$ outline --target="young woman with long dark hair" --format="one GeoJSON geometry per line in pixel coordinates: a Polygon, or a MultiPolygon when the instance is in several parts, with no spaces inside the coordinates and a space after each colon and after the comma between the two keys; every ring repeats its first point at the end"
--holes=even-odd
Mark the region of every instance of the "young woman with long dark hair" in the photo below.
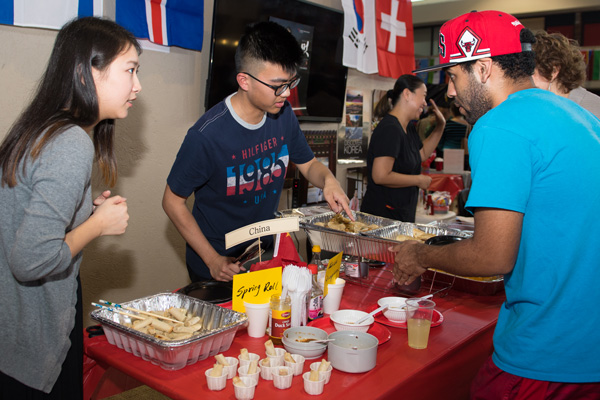
{"type": "Polygon", "coordinates": [[[0,304],[2,311],[0,330],[0,399],[79,399],[83,397],[82,388],[83,324],[79,275],[82,249],[95,238],[105,235],[121,235],[127,227],[128,216],[126,200],[120,196],[110,197],[110,191],[104,191],[93,203],[91,193],[91,173],[95,157],[107,186],[113,187],[117,178],[117,167],[114,153],[115,119],[125,118],[141,87],[137,76],[140,47],[133,35],[112,21],[93,17],[70,21],[58,33],[48,65],[33,99],[10,129],[0,147],[0,304]]]}

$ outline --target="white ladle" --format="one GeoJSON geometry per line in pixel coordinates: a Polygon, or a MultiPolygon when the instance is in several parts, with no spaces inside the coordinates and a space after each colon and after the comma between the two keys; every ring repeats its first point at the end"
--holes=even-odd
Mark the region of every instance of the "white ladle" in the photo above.
{"type": "Polygon", "coordinates": [[[386,304],[386,305],[380,307],[376,309],[367,315],[361,318],[353,324],[361,324],[361,323],[366,321],[369,317],[369,316],[373,316],[389,307],[390,306],[386,304]]]}

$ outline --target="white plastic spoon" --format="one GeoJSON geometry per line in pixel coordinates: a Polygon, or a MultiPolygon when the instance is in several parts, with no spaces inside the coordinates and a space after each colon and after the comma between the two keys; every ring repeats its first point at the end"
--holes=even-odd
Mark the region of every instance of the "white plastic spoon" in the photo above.
{"type": "Polygon", "coordinates": [[[367,315],[355,322],[355,324],[360,324],[365,321],[370,317],[368,316],[373,316],[389,307],[390,306],[386,304],[386,305],[380,307],[376,309],[367,315]]]}

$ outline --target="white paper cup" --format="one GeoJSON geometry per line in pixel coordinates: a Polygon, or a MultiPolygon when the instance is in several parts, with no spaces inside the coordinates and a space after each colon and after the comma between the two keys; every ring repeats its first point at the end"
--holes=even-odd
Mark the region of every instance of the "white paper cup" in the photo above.
{"type": "Polygon", "coordinates": [[[270,304],[269,302],[260,304],[254,304],[244,301],[244,304],[248,318],[248,325],[247,330],[249,337],[260,338],[265,336],[269,318],[270,304]]]}
{"type": "Polygon", "coordinates": [[[225,373],[224,373],[219,377],[214,377],[210,376],[210,374],[213,368],[211,368],[207,370],[206,369],[205,374],[209,390],[214,391],[218,391],[223,389],[226,387],[227,377],[225,373]]]}
{"type": "MultiPolygon", "coordinates": [[[[329,383],[333,367],[330,364],[328,368],[326,371],[320,373],[325,379],[325,384],[329,383]]],[[[310,370],[318,370],[321,363],[320,361],[318,362],[314,362],[310,364],[310,370]]]]}
{"type": "Polygon", "coordinates": [[[339,309],[340,304],[345,284],[345,279],[337,278],[335,284],[329,284],[327,289],[328,291],[327,295],[323,298],[323,310],[325,314],[331,314],[339,309]]]}
{"type": "Polygon", "coordinates": [[[274,348],[276,355],[272,356],[273,355],[267,355],[270,361],[270,365],[273,366],[282,366],[284,365],[284,361],[285,349],[279,348],[274,348]]]}
{"type": "Polygon", "coordinates": [[[260,371],[260,375],[262,379],[267,380],[273,380],[272,371],[273,368],[277,368],[278,367],[265,366],[262,364],[262,360],[260,360],[259,363],[260,371]]]}
{"type": "Polygon", "coordinates": [[[310,378],[310,372],[307,372],[302,375],[304,382],[304,390],[310,395],[319,395],[323,393],[325,383],[325,379],[323,375],[319,373],[319,381],[312,381],[308,378],[310,378]]]}
{"type": "Polygon", "coordinates": [[[245,386],[241,386],[234,384],[234,388],[235,396],[237,400],[250,400],[254,398],[254,394],[256,385],[257,385],[257,381],[252,378],[246,377],[240,377],[245,386]]]}
{"type": "Polygon", "coordinates": [[[248,372],[249,364],[238,368],[238,373],[240,377],[249,377],[257,381],[258,383],[260,372],[260,367],[257,367],[257,371],[256,372],[252,374],[248,374],[248,372]]]}
{"type": "Polygon", "coordinates": [[[240,367],[247,365],[249,365],[250,362],[254,360],[259,361],[260,357],[258,354],[254,353],[248,353],[249,359],[250,360],[244,360],[240,358],[242,356],[240,355],[238,356],[239,364],[240,367]]]}
{"type": "Polygon", "coordinates": [[[285,366],[290,367],[294,376],[296,376],[301,375],[303,370],[305,361],[305,357],[301,355],[297,354],[291,354],[291,357],[296,361],[295,363],[289,362],[284,360],[285,366]]]}
{"type": "Polygon", "coordinates": [[[236,374],[238,366],[238,359],[234,357],[225,357],[226,360],[229,364],[229,366],[224,366],[223,368],[223,372],[227,375],[227,379],[232,379],[236,374]]]}
{"type": "Polygon", "coordinates": [[[287,389],[291,387],[293,375],[291,368],[283,366],[277,367],[272,367],[272,373],[274,386],[279,389],[287,389]],[[286,370],[286,375],[281,375],[282,370],[286,370]]]}

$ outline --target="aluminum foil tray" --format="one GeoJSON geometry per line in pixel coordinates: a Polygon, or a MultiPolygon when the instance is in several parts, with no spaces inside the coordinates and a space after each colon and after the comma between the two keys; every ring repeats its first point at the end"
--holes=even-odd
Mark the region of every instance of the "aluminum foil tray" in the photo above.
{"type": "Polygon", "coordinates": [[[119,314],[106,309],[97,309],[91,313],[91,318],[97,321],[103,326],[108,342],[147,361],[158,365],[166,370],[177,370],[206,358],[228,350],[232,343],[237,330],[247,322],[247,315],[178,293],[161,293],[155,295],[127,302],[121,305],[145,311],[164,311],[172,307],[184,308],[189,312],[201,318],[203,327],[199,334],[187,339],[170,341],[162,340],[127,327],[124,323],[132,323],[130,317],[119,314]]]}
{"type": "Polygon", "coordinates": [[[395,241],[396,236],[401,235],[414,236],[413,229],[418,229],[426,233],[436,235],[434,236],[447,235],[465,237],[471,237],[473,233],[438,225],[422,224],[402,222],[397,225],[393,226],[384,227],[370,231],[364,232],[364,235],[373,237],[389,239],[395,241]]]}
{"type": "MultiPolygon", "coordinates": [[[[327,222],[336,214],[332,212],[329,212],[309,217],[304,217],[300,219],[300,226],[304,228],[310,240],[312,245],[319,245],[322,250],[332,252],[343,252],[346,254],[360,256],[379,261],[393,262],[393,254],[386,255],[385,253],[389,253],[386,248],[386,252],[379,252],[378,244],[382,241],[378,239],[373,239],[358,233],[345,232],[324,227],[314,224],[318,222],[327,222]]],[[[361,212],[353,211],[353,214],[356,220],[367,224],[375,224],[381,227],[392,227],[401,223],[395,220],[384,218],[361,212]]]]}
{"type": "Polygon", "coordinates": [[[398,222],[397,224],[383,227],[369,231],[361,233],[362,238],[357,242],[358,252],[361,256],[372,260],[385,261],[383,262],[394,263],[394,253],[389,251],[389,247],[400,242],[395,239],[400,234],[409,236],[413,236],[413,229],[416,228],[425,232],[436,236],[443,235],[449,235],[469,237],[473,234],[469,232],[464,232],[454,229],[443,228],[436,226],[421,224],[402,222],[398,222]]]}
{"type": "Polygon", "coordinates": [[[449,284],[453,289],[471,294],[485,296],[493,295],[504,290],[503,276],[499,276],[493,279],[484,280],[480,280],[472,278],[455,275],[441,271],[432,270],[428,270],[423,274],[423,278],[429,281],[449,284]]]}

